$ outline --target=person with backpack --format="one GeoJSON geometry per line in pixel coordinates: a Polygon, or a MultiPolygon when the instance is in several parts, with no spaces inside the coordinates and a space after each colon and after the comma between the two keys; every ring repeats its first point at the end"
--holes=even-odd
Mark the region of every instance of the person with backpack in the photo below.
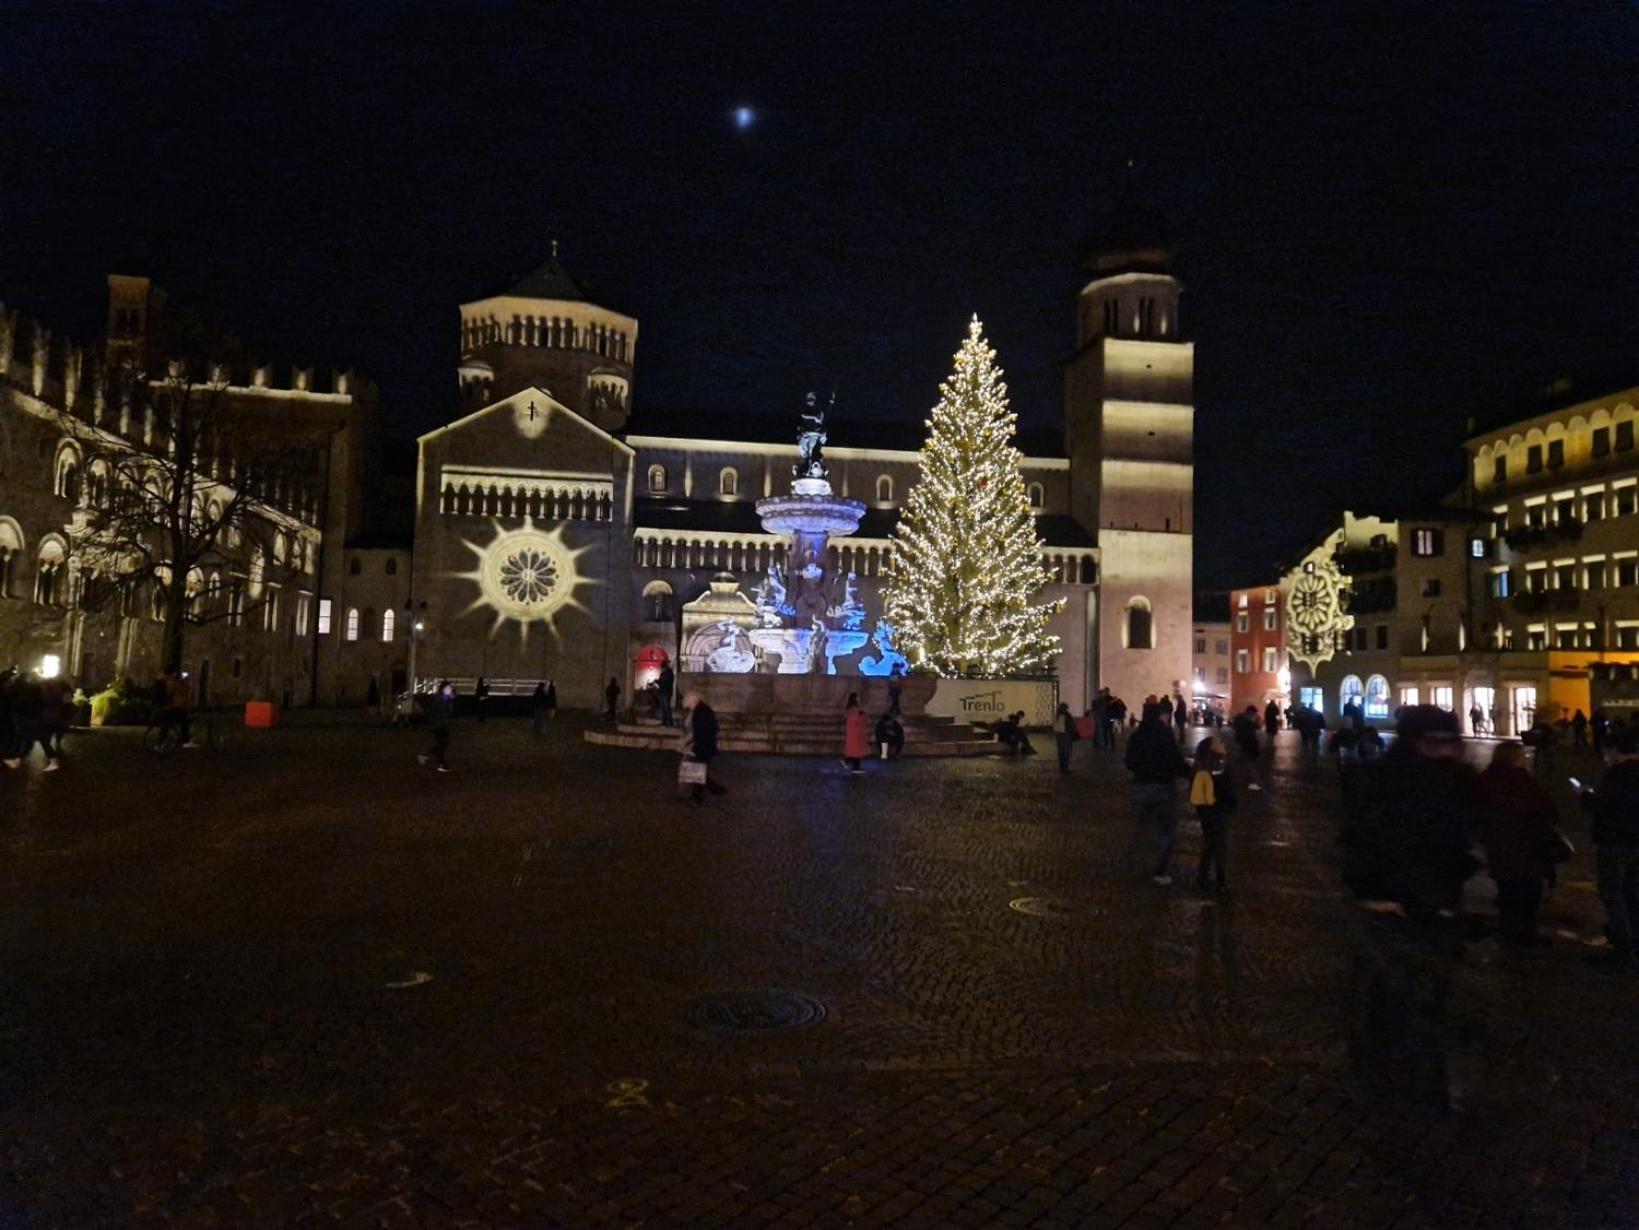
{"type": "Polygon", "coordinates": [[[1230,814],[1237,804],[1233,777],[1224,748],[1213,735],[1199,741],[1195,750],[1190,799],[1202,828],[1202,844],[1196,879],[1196,891],[1203,894],[1207,891],[1208,872],[1212,872],[1215,891],[1220,894],[1227,892],[1227,845],[1230,814]]]}

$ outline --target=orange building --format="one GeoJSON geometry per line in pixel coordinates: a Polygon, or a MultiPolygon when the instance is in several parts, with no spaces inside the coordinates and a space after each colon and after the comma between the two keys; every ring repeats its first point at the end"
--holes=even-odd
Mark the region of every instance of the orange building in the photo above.
{"type": "Polygon", "coordinates": [[[1271,698],[1284,708],[1288,702],[1290,679],[1287,663],[1284,610],[1279,585],[1231,590],[1230,594],[1231,712],[1241,712],[1249,704],[1261,709],[1271,698]]]}

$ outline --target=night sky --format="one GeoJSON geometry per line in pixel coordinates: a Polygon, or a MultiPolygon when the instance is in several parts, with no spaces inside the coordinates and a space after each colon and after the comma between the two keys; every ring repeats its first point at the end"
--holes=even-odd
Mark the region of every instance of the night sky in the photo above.
{"type": "Polygon", "coordinates": [[[636,419],[677,423],[691,410],[790,416],[806,389],[836,384],[840,406],[832,443],[869,445],[871,421],[924,418],[972,311],[982,315],[1028,426],[1058,423],[1061,364],[1071,349],[1076,246],[1129,182],[1172,220],[1185,287],[1184,332],[1197,342],[1198,578],[1203,584],[1254,583],[1337,507],[1425,498],[1453,480],[1465,416],[1560,374],[1631,370],[1639,303],[1634,241],[1639,212],[1639,18],[1633,5],[1237,4],[1133,5],[797,4],[341,5],[30,5],[9,5],[0,42],[0,299],[83,337],[101,328],[106,273],[143,272],[277,362],[354,367],[378,380],[396,430],[424,431],[452,413],[458,303],[502,288],[561,240],[565,263],[604,303],[638,317],[636,419]]]}

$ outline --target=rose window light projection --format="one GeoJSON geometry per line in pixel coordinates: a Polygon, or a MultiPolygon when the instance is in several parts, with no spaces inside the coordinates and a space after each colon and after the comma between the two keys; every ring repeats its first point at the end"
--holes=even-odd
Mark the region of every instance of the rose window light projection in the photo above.
{"type": "Polygon", "coordinates": [[[563,525],[550,532],[537,528],[532,518],[525,518],[522,528],[506,530],[497,522],[491,522],[495,533],[487,544],[463,539],[464,544],[478,559],[474,570],[451,574],[475,583],[479,593],[460,614],[464,615],[487,608],[495,614],[489,635],[494,639],[508,620],[517,621],[523,641],[527,642],[532,623],[542,622],[556,635],[555,617],[567,607],[589,613],[589,609],[574,596],[580,585],[594,583],[577,572],[576,559],[591,548],[570,549],[563,540],[563,525]]]}

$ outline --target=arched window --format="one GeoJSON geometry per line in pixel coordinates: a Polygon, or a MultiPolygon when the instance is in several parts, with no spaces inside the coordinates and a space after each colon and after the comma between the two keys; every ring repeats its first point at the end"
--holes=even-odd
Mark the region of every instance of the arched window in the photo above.
{"type": "Polygon", "coordinates": [[[381,638],[383,642],[391,643],[394,639],[395,631],[395,612],[392,608],[388,608],[383,611],[381,630],[381,638]]]}
{"type": "Polygon", "coordinates": [[[893,498],[893,481],[890,475],[879,475],[876,481],[876,498],[878,502],[883,503],[891,502],[893,498]]]}
{"type": "Polygon", "coordinates": [[[1390,685],[1386,678],[1380,675],[1371,675],[1366,682],[1365,701],[1365,717],[1370,718],[1387,718],[1389,714],[1390,685]]]}
{"type": "Polygon", "coordinates": [[[349,574],[355,576],[361,575],[362,571],[362,560],[358,557],[353,557],[350,562],[349,567],[349,574]]]}
{"type": "Polygon", "coordinates": [[[652,493],[664,493],[667,485],[667,475],[664,465],[655,464],[650,467],[648,473],[648,490],[652,493]]]}
{"type": "Polygon", "coordinates": [[[78,449],[70,443],[65,442],[59,449],[57,454],[54,483],[54,494],[77,503],[80,497],[81,456],[78,449]]]}
{"type": "Polygon", "coordinates": [[[14,596],[17,562],[22,558],[25,544],[19,524],[10,518],[0,518],[0,600],[14,596]]]}
{"type": "Polygon", "coordinates": [[[648,622],[670,622],[673,618],[673,590],[666,581],[655,580],[646,585],[642,593],[643,619],[648,622]]]}
{"type": "Polygon", "coordinates": [[[54,605],[59,602],[62,575],[66,558],[66,550],[61,540],[53,536],[42,541],[36,561],[35,601],[42,605],[54,605]]]}
{"type": "Polygon", "coordinates": [[[1044,504],[1044,489],[1042,483],[1034,482],[1028,485],[1027,491],[1029,506],[1033,509],[1041,509],[1044,504]]]}
{"type": "Polygon", "coordinates": [[[344,636],[345,640],[349,642],[357,641],[359,636],[360,614],[357,608],[349,608],[346,616],[344,636]]]}
{"type": "Polygon", "coordinates": [[[1363,705],[1365,693],[1361,679],[1357,676],[1349,675],[1344,678],[1340,686],[1340,713],[1350,705],[1363,705]]]}
{"type": "Polygon", "coordinates": [[[737,496],[737,471],[731,467],[725,467],[720,471],[719,482],[720,495],[727,497],[737,496]]]}
{"type": "Polygon", "coordinates": [[[1126,609],[1126,648],[1131,649],[1141,649],[1148,650],[1154,648],[1154,632],[1152,607],[1148,599],[1138,595],[1130,600],[1126,609]]]}

